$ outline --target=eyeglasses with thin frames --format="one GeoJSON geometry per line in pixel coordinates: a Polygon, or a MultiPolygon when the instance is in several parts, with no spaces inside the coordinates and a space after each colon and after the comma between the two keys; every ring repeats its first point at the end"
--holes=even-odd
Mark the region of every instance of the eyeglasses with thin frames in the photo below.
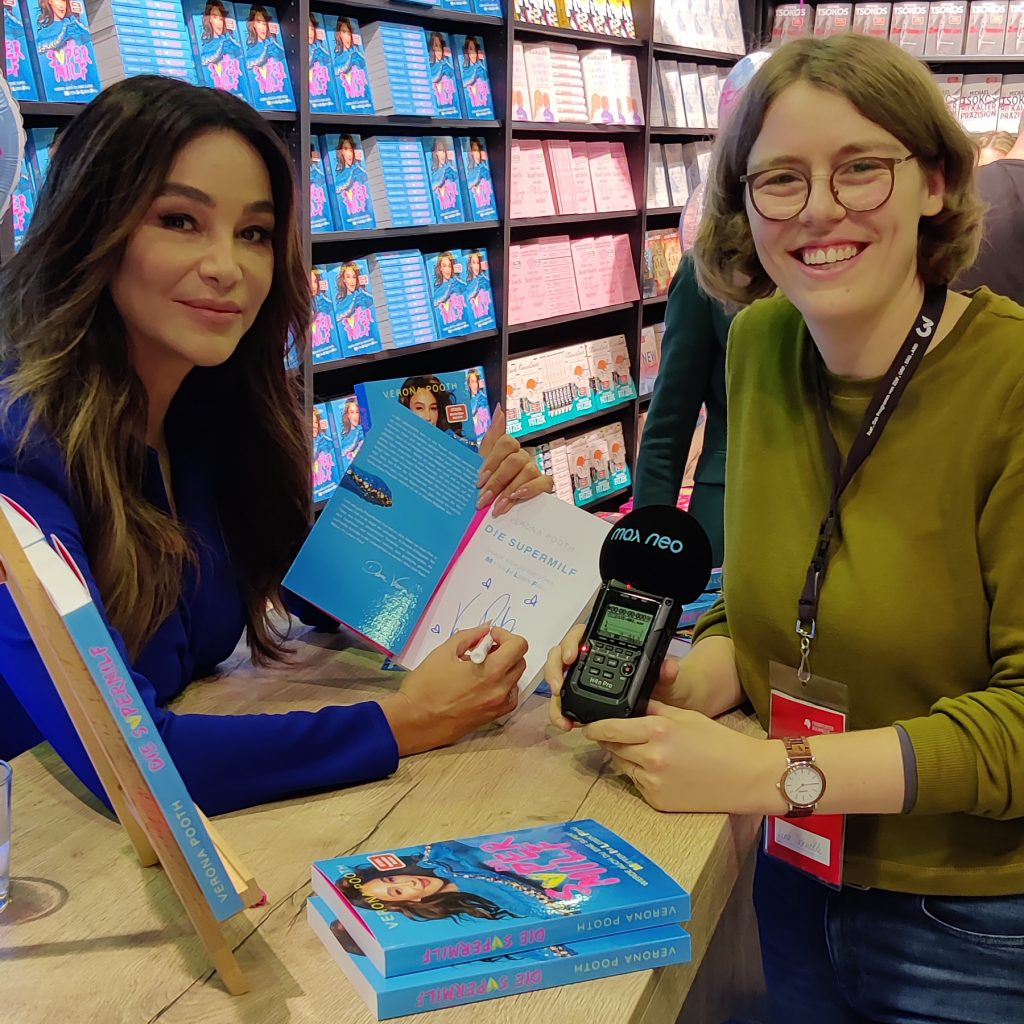
{"type": "Polygon", "coordinates": [[[889,157],[861,156],[838,165],[829,175],[809,175],[796,168],[771,168],[741,176],[739,180],[746,185],[751,202],[757,213],[766,220],[785,221],[795,218],[805,209],[810,199],[813,180],[827,177],[831,195],[836,202],[848,211],[862,213],[877,210],[889,200],[894,189],[896,167],[916,158],[912,154],[901,158],[889,157]]]}

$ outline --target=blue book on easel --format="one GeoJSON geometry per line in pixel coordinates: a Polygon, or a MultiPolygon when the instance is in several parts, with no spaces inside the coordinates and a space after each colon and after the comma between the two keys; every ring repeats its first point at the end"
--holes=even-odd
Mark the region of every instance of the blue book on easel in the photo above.
{"type": "Polygon", "coordinates": [[[170,832],[218,920],[225,921],[243,909],[242,902],[156,726],[71,554],[55,535],[49,543],[29,513],[7,497],[0,494],[0,515],[5,515],[28,559],[68,632],[147,785],[156,800],[170,832]]]}

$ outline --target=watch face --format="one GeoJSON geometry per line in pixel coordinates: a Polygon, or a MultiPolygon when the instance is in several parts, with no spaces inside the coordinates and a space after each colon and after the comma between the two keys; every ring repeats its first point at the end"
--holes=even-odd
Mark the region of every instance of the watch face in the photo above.
{"type": "Polygon", "coordinates": [[[783,790],[788,801],[795,806],[805,807],[816,803],[821,796],[824,788],[823,777],[817,769],[809,765],[796,765],[789,770],[784,781],[783,790]]]}

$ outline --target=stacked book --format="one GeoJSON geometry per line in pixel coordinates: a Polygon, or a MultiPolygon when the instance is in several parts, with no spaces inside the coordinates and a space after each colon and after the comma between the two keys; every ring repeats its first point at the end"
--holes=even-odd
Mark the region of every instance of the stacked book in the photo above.
{"type": "Polygon", "coordinates": [[[561,347],[508,360],[506,402],[507,429],[509,434],[515,436],[560,425],[585,415],[612,407],[637,396],[625,336],[621,334],[561,347]]]}
{"type": "Polygon", "coordinates": [[[718,128],[718,106],[721,90],[729,69],[670,60],[657,60],[656,65],[657,73],[652,84],[652,125],[660,127],[718,128]]]}
{"type": "Polygon", "coordinates": [[[364,146],[366,168],[373,197],[378,227],[425,225],[435,223],[434,205],[431,196],[431,185],[427,172],[421,141],[418,137],[380,137],[365,139],[364,146]]]}
{"type": "Polygon", "coordinates": [[[29,227],[36,205],[38,195],[41,190],[49,168],[50,156],[56,137],[56,129],[32,129],[26,132],[25,152],[19,179],[11,198],[10,215],[13,228],[13,241],[15,250],[20,246],[29,227]]]}
{"type": "Polygon", "coordinates": [[[363,41],[370,77],[373,83],[376,112],[381,114],[434,117],[437,110],[429,67],[426,40],[423,30],[412,26],[383,22],[373,22],[363,28],[363,41]]]}
{"type": "Polygon", "coordinates": [[[585,213],[635,210],[636,206],[624,143],[600,141],[572,143],[566,140],[514,140],[511,148],[510,215],[514,219],[585,213]]]}
{"type": "Polygon", "coordinates": [[[661,208],[673,206],[684,206],[700,184],[706,180],[710,169],[711,143],[706,141],[684,144],[654,144],[650,147],[647,203],[649,208],[661,208]]]}
{"type": "Polygon", "coordinates": [[[321,403],[315,403],[313,407],[313,448],[312,455],[313,495],[314,501],[323,501],[330,497],[361,447],[364,437],[359,406],[354,394],[321,403]]]}
{"type": "Polygon", "coordinates": [[[67,0],[59,14],[44,0],[3,0],[6,75],[15,98],[21,100],[42,100],[56,102],[87,102],[97,95],[101,87],[89,18],[82,0],[67,0]]]}
{"type": "Polygon", "coordinates": [[[570,437],[561,437],[539,445],[536,450],[535,459],[542,472],[554,479],[554,492],[560,499],[582,507],[604,499],[629,487],[631,480],[621,423],[617,422],[570,437]]]}
{"type": "Polygon", "coordinates": [[[431,308],[430,291],[425,273],[423,256],[417,249],[372,254],[369,259],[371,289],[375,297],[382,344],[385,349],[400,348],[432,342],[435,338],[443,336],[437,333],[431,308]]]}
{"type": "Polygon", "coordinates": [[[191,39],[186,25],[180,0],[100,0],[90,11],[94,45],[103,88],[126,77],[143,74],[159,74],[199,84],[191,39]]]}
{"type": "Polygon", "coordinates": [[[628,235],[620,234],[572,239],[567,236],[554,236],[526,241],[509,248],[509,324],[515,324],[635,301],[639,296],[628,235]]]}
{"type": "Polygon", "coordinates": [[[186,0],[186,18],[191,37],[200,84],[223,90],[248,101],[249,97],[246,80],[243,47],[235,9],[230,0],[186,0]]]}
{"type": "Polygon", "coordinates": [[[313,894],[308,903],[308,921],[339,968],[379,1020],[690,960],[690,939],[680,925],[690,917],[690,897],[673,879],[627,842],[594,821],[581,821],[315,862],[312,869],[313,894]]]}
{"type": "Polygon", "coordinates": [[[660,369],[661,351],[661,344],[665,329],[665,322],[643,327],[641,332],[639,360],[640,365],[639,374],[639,392],[641,396],[653,393],[660,369]]]}

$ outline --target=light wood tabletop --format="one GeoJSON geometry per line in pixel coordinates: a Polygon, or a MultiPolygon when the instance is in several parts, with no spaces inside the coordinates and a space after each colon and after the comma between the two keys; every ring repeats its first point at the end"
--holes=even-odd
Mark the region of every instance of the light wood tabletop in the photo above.
{"type": "MultiPolygon", "coordinates": [[[[664,815],[650,809],[625,780],[609,771],[604,754],[578,734],[558,735],[547,726],[547,700],[534,695],[504,727],[492,726],[452,747],[403,760],[394,776],[378,782],[263,806],[217,818],[219,831],[255,874],[269,901],[229,921],[224,928],[253,989],[245,996],[231,997],[215,975],[162,871],[139,866],[125,833],[45,744],[15,758],[11,906],[0,918],[0,1019],[7,1024],[37,1024],[61,1018],[107,1024],[159,1021],[163,1024],[364,1024],[374,1020],[304,921],[312,860],[364,850],[383,849],[580,818],[595,818],[647,853],[692,893],[693,963],[407,1017],[427,1024],[523,1024],[560,1019],[628,1024],[674,1024],[756,837],[758,820],[720,815],[664,815]]],[[[217,676],[194,683],[174,705],[176,712],[273,713],[374,699],[398,687],[399,674],[379,671],[380,655],[346,645],[340,637],[306,634],[290,667],[255,670],[239,650],[217,676]]],[[[757,725],[736,712],[728,720],[738,728],[755,732],[757,725]]]]}

